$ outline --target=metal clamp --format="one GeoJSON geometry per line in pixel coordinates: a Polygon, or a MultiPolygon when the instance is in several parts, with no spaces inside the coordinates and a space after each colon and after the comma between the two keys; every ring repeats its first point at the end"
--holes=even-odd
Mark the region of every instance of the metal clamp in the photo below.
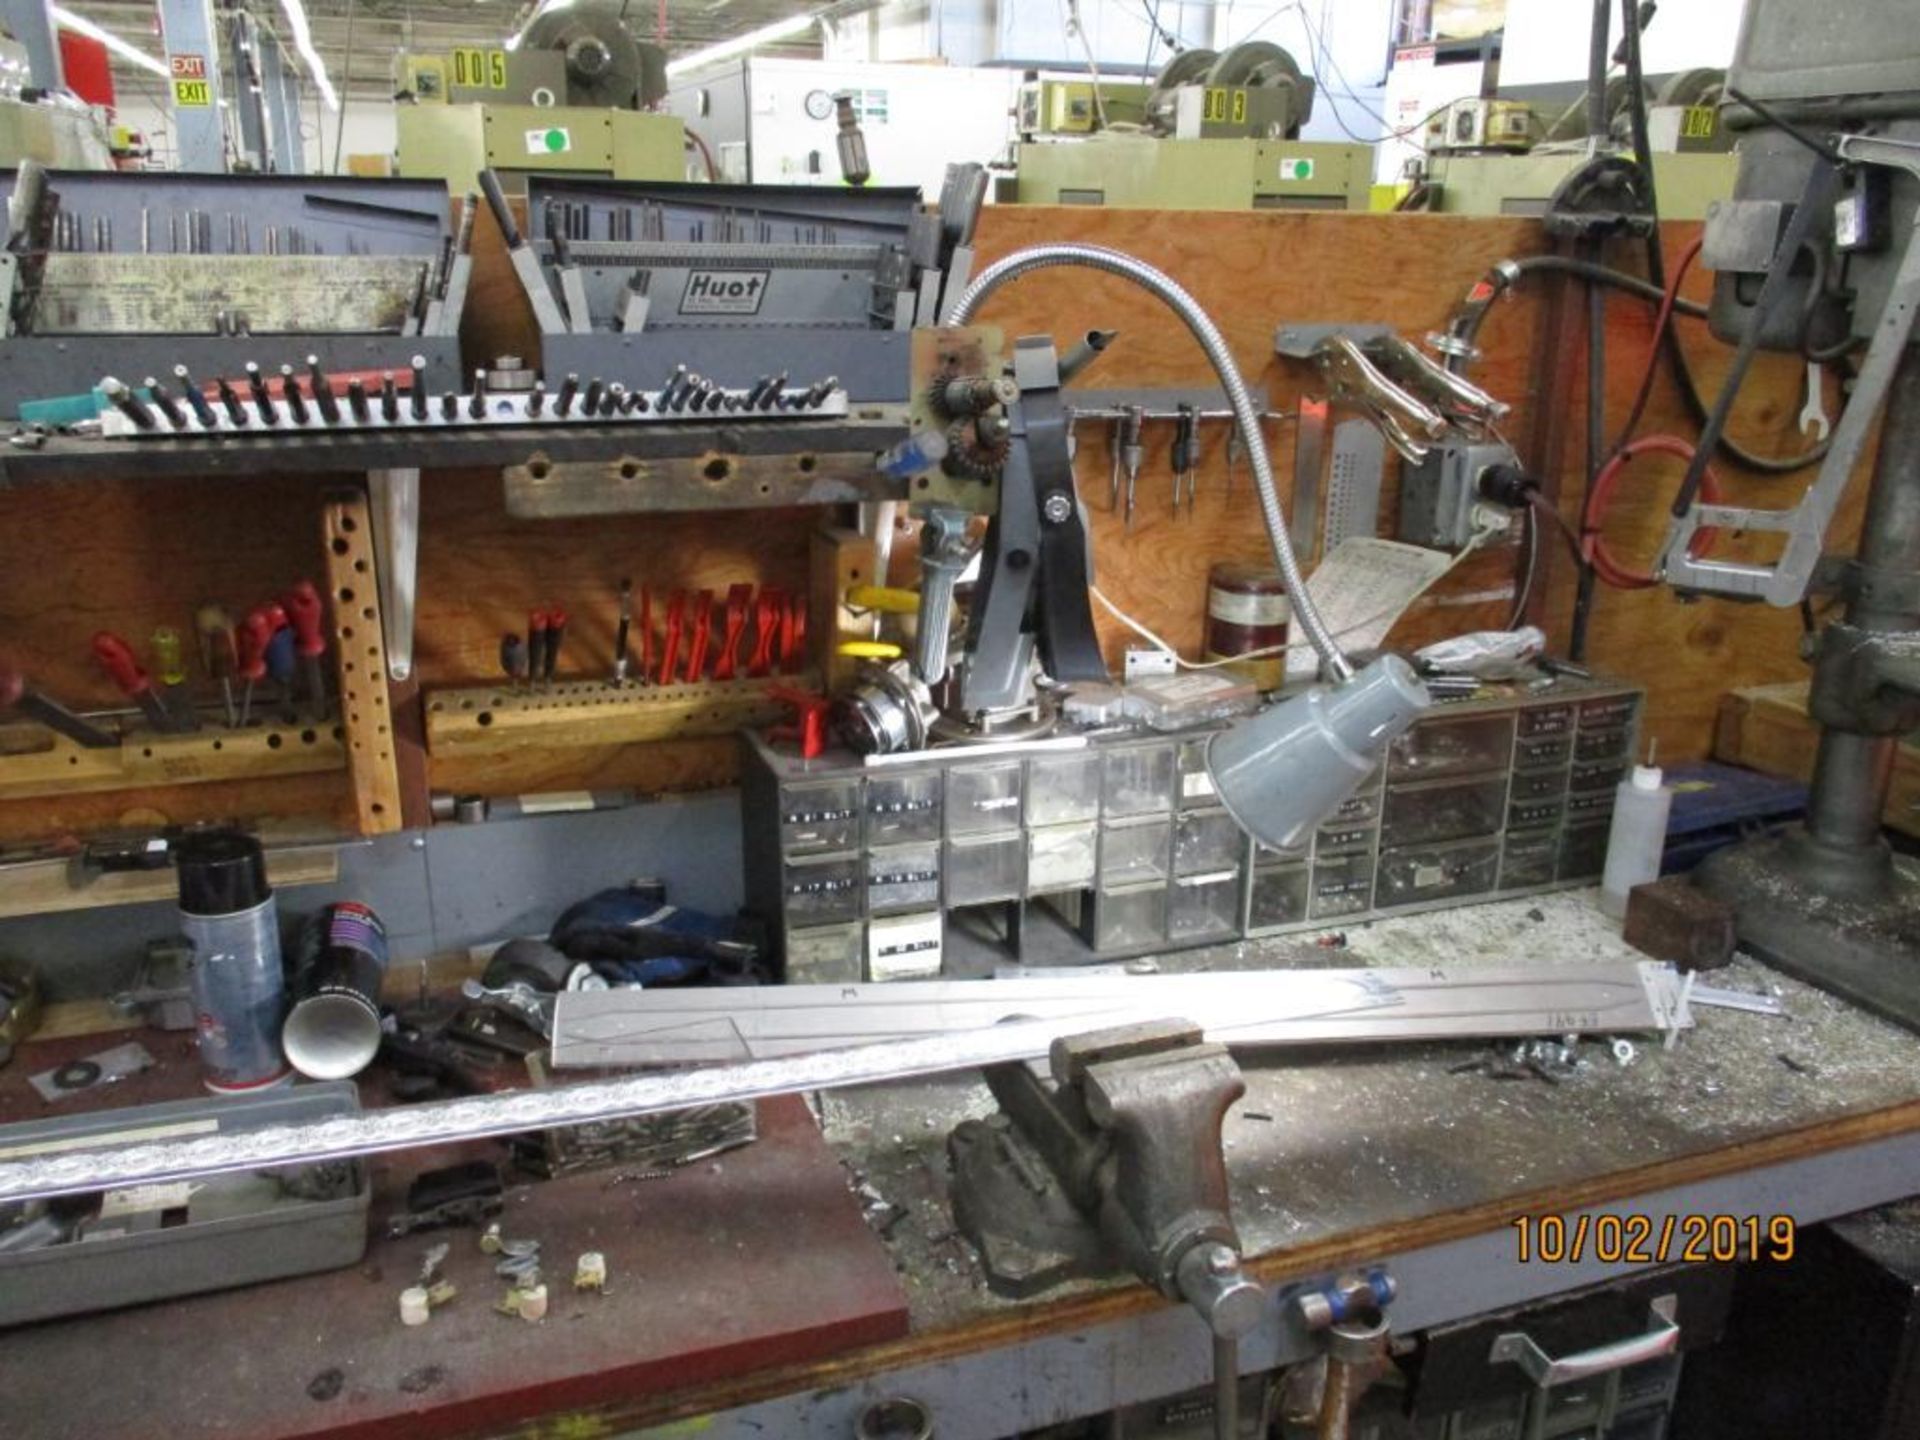
{"type": "Polygon", "coordinates": [[[1537,1388],[1549,1388],[1620,1370],[1674,1353],[1678,1348],[1682,1331],[1674,1319],[1678,1299],[1672,1294],[1653,1299],[1649,1311],[1649,1327],[1646,1333],[1559,1358],[1550,1357],[1526,1332],[1507,1332],[1495,1338],[1489,1356],[1489,1364],[1512,1362],[1520,1366],[1537,1388]]]}

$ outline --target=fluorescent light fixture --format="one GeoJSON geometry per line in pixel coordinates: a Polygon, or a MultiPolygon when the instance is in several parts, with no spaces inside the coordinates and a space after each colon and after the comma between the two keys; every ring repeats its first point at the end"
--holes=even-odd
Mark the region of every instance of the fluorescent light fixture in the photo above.
{"type": "Polygon", "coordinates": [[[678,76],[772,43],[791,38],[810,28],[820,20],[820,12],[816,11],[790,17],[671,60],[665,67],[668,76],[678,76]]]}
{"type": "Polygon", "coordinates": [[[293,38],[295,49],[329,110],[337,112],[340,108],[339,101],[318,54],[314,48],[306,14],[301,0],[279,0],[293,38]]]}
{"type": "Polygon", "coordinates": [[[49,7],[48,12],[56,24],[102,44],[110,51],[131,63],[165,78],[170,74],[168,65],[163,61],[137,48],[119,36],[58,5],[49,7]]]}

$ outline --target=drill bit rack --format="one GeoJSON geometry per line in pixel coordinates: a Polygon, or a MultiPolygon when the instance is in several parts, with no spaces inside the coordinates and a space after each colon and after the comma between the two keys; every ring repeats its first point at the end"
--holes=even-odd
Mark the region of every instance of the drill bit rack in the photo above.
{"type": "Polygon", "coordinates": [[[811,672],[763,678],[647,685],[599,680],[557,681],[548,686],[517,690],[503,686],[429,691],[425,705],[427,746],[432,754],[470,756],[561,747],[601,746],[723,735],[780,722],[787,717],[787,707],[768,692],[771,684],[811,690],[819,681],[811,672]]]}
{"type": "Polygon", "coordinates": [[[34,402],[55,402],[63,423],[103,372],[170,377],[176,363],[202,374],[235,374],[265,336],[291,337],[290,347],[337,371],[403,369],[416,354],[434,385],[456,384],[461,371],[458,329],[471,269],[470,243],[477,200],[470,198],[455,217],[441,181],[289,176],[233,176],[180,173],[47,171],[29,161],[16,172],[0,172],[0,198],[10,202],[6,241],[0,261],[0,417],[48,418],[34,402]]]}
{"type": "Polygon", "coordinates": [[[251,362],[244,381],[218,380],[211,398],[180,366],[174,369],[178,389],[150,377],[140,392],[112,376],[101,378],[98,388],[114,408],[101,417],[101,435],[115,440],[246,434],[263,438],[335,431],[385,432],[605,425],[657,425],[724,418],[729,422],[801,418],[844,418],[850,411],[846,394],[833,375],[799,388],[788,388],[785,375],[764,375],[746,387],[726,387],[681,368],[657,390],[639,390],[569,374],[550,395],[541,381],[522,391],[489,390],[485,371],[477,372],[472,390],[429,392],[422,362],[409,367],[405,389],[390,369],[373,386],[356,376],[342,387],[312,358],[303,384],[290,365],[272,382],[251,362]]]}
{"type": "Polygon", "coordinates": [[[88,748],[57,734],[27,726],[0,728],[0,747],[16,737],[33,749],[0,749],[0,801],[66,794],[269,778],[346,769],[348,760],[343,734],[332,721],[311,724],[274,722],[241,729],[204,728],[179,734],[130,729],[116,747],[88,748]]]}
{"type": "MultiPolygon", "coordinates": [[[[628,182],[545,175],[528,177],[525,237],[503,222],[517,272],[540,327],[543,370],[616,373],[681,363],[711,375],[767,366],[833,369],[857,400],[904,402],[909,333],[915,324],[933,324],[944,300],[957,295],[971,273],[971,235],[985,183],[951,173],[940,217],[926,213],[917,188],[785,186],[628,182]]],[[[481,180],[491,202],[498,187],[481,180]]]]}

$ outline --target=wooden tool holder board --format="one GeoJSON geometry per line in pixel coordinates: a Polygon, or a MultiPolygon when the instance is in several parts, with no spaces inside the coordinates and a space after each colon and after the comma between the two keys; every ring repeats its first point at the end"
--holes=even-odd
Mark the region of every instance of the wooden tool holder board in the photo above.
{"type": "MultiPolygon", "coordinates": [[[[498,470],[434,471],[423,476],[414,684],[387,686],[364,516],[329,499],[343,487],[364,496],[362,476],[258,475],[11,486],[0,551],[0,617],[9,656],[42,687],[78,709],[121,707],[87,650],[95,629],[114,628],[141,648],[155,625],[173,625],[191,645],[193,609],[215,599],[239,613],[306,575],[327,591],[346,704],[319,749],[338,745],[346,762],[157,785],[135,768],[122,788],[77,784],[9,797],[0,756],[0,841],[160,820],[293,817],[372,834],[424,816],[427,790],[498,795],[571,788],[695,789],[732,783],[737,768],[729,735],[685,733],[643,742],[618,729],[540,745],[537,724],[511,746],[430,745],[432,694],[498,687],[501,634],[524,630],[529,609],[557,601],[572,615],[558,678],[593,683],[610,673],[619,581],[690,592],[748,582],[815,596],[814,637],[821,635],[817,565],[845,548],[815,543],[820,527],[847,525],[843,511],[798,509],[620,514],[534,521],[509,516],[498,470]]],[[[1416,340],[1441,327],[1468,288],[1494,261],[1542,249],[1538,224],[1525,219],[1270,212],[1188,214],[999,206],[983,215],[979,265],[1028,244],[1067,239],[1118,248],[1167,270],[1215,316],[1245,373],[1263,382],[1278,413],[1322,389],[1314,373],[1271,355],[1278,323],[1383,321],[1416,340]]],[[[1227,490],[1223,424],[1203,424],[1195,508],[1172,514],[1168,426],[1150,426],[1133,527],[1107,509],[1108,426],[1081,425],[1077,466],[1090,510],[1094,570],[1106,595],[1189,654],[1199,654],[1208,567],[1220,560],[1260,561],[1267,546],[1244,460],[1227,490]]],[[[1591,626],[1590,663],[1647,685],[1646,731],[1672,759],[1708,754],[1720,695],[1733,687],[1804,678],[1797,614],[1712,600],[1683,605],[1667,591],[1601,590],[1591,626]]],[[[1580,504],[1585,292],[1549,276],[1533,276],[1487,320],[1475,378],[1516,407],[1508,431],[1573,524],[1580,504]]],[[[1115,328],[1120,337],[1081,382],[1101,388],[1210,384],[1204,358],[1170,312],[1143,291],[1093,273],[1055,271],[1016,281],[977,317],[1012,336],[1115,328]]],[[[1391,636],[1397,646],[1506,622],[1519,560],[1510,543],[1469,558],[1391,636]]],[[[478,229],[465,364],[539,350],[490,217],[478,229]]],[[[1756,450],[1796,451],[1803,367],[1786,357],[1762,356],[1735,416],[1734,434],[1756,450]]],[[[1678,461],[1637,467],[1621,487],[1606,533],[1617,553],[1644,562],[1662,534],[1678,461]]],[[[1618,295],[1608,299],[1610,431],[1628,409],[1651,335],[1652,307],[1618,295]]],[[[1544,531],[1534,615],[1563,646],[1575,588],[1563,540],[1544,531]]],[[[1728,352],[1689,320],[1681,328],[1703,390],[1712,395],[1728,352]]],[[[1784,504],[1806,481],[1757,479],[1716,466],[1734,498],[1784,504]]],[[[1694,434],[1662,369],[1643,430],[1694,434]]],[[[1277,420],[1266,427],[1283,498],[1291,493],[1292,426],[1277,420]]],[[[1399,469],[1390,457],[1381,499],[1381,534],[1393,534],[1399,469]]],[[[1850,546],[1862,488],[1857,484],[1829,547],[1850,546]]],[[[912,530],[899,534],[892,579],[912,583],[912,530]]],[[[1127,635],[1102,612],[1101,636],[1116,667],[1127,635]]],[[[1676,254],[1698,227],[1674,224],[1665,239],[1676,254]]],[[[1710,277],[1695,273],[1686,292],[1704,298],[1710,277]]],[[[1614,263],[1638,270],[1633,247],[1620,247],[1614,263]]]]}

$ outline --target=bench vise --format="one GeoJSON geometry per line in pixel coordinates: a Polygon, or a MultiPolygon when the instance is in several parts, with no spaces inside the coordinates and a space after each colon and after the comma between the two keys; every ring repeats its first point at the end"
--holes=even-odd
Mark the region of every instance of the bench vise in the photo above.
{"type": "Polygon", "coordinates": [[[984,1075],[1001,1111],[988,1119],[963,1121],[949,1136],[956,1223],[981,1254],[991,1289],[1015,1297],[1031,1296],[1066,1281],[1131,1271],[1163,1294],[1192,1305],[1220,1340],[1235,1340],[1260,1322],[1266,1294],[1241,1268],[1239,1238],[1231,1216],[1221,1130],[1226,1111],[1246,1090],[1240,1071],[1224,1046],[1205,1042],[1197,1025],[1160,1020],[1055,1040],[1049,1056],[1050,1082],[1024,1063],[989,1067],[984,1075]]]}

